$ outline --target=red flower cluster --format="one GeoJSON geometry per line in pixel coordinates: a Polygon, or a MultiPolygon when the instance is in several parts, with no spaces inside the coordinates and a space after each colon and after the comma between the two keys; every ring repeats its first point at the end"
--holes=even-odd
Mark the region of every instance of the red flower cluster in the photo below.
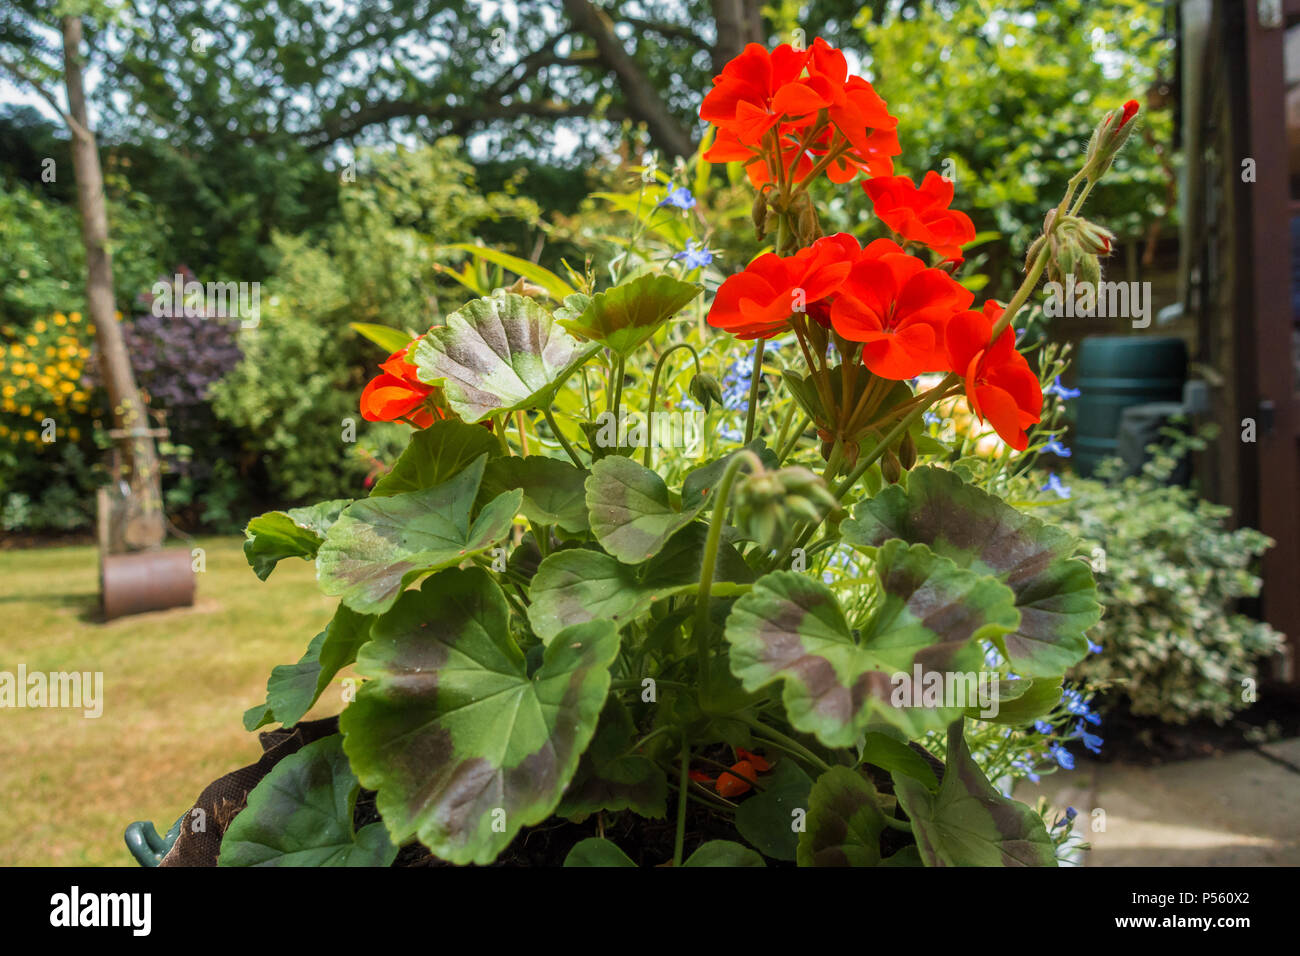
{"type": "Polygon", "coordinates": [[[379,366],[384,372],[368,383],[361,396],[360,407],[362,417],[369,421],[390,421],[405,419],[421,428],[429,427],[439,416],[425,404],[428,397],[435,391],[435,387],[427,385],[418,379],[416,367],[406,359],[408,351],[417,343],[417,339],[391,355],[379,366]]]}
{"type": "Polygon", "coordinates": [[[896,132],[897,119],[889,114],[887,105],[866,80],[849,74],[844,54],[817,37],[810,49],[799,51],[785,43],[770,52],[758,44],[751,44],[724,68],[702,103],[700,117],[718,127],[717,137],[703,159],[717,163],[742,161],[754,187],[785,179],[798,184],[823,169],[832,181],[843,184],[865,170],[869,175],[892,176],[892,157],[902,152],[896,132]]]}
{"type": "Polygon", "coordinates": [[[981,421],[988,420],[1000,437],[1015,449],[1024,451],[1028,444],[1027,427],[1040,421],[1043,399],[1040,382],[1016,347],[1013,328],[1007,327],[994,342],[990,342],[993,326],[1004,311],[995,301],[985,302],[983,312],[966,311],[955,316],[949,321],[946,331],[946,348],[951,369],[964,377],[966,396],[972,410],[981,421]]]}
{"type": "Polygon", "coordinates": [[[975,226],[966,214],[949,208],[955,193],[952,182],[930,170],[918,189],[908,177],[877,177],[863,182],[863,188],[872,201],[876,216],[904,240],[918,242],[931,248],[944,258],[962,261],[961,247],[975,238],[975,226]]]}
{"type": "Polygon", "coordinates": [[[732,797],[745,793],[751,789],[750,780],[756,780],[760,772],[767,772],[771,770],[771,764],[761,756],[741,748],[736,748],[737,761],[729,768],[742,776],[724,772],[716,779],[700,771],[690,771],[689,778],[700,783],[713,783],[719,796],[732,797]]]}

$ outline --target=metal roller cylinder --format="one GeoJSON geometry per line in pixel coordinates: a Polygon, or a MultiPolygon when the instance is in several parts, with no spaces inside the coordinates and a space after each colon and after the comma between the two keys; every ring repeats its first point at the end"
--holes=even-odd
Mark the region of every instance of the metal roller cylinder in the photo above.
{"type": "Polygon", "coordinates": [[[101,600],[104,619],[109,620],[136,613],[192,605],[194,601],[195,581],[189,550],[170,549],[106,555],[101,559],[101,600]]]}

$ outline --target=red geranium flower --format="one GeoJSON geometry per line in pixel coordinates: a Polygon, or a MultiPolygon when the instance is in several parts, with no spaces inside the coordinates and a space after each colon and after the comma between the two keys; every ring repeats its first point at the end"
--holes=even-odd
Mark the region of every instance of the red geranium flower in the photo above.
{"type": "Polygon", "coordinates": [[[893,380],[906,380],[926,372],[947,370],[947,356],[944,350],[944,328],[951,317],[969,307],[974,296],[940,269],[928,267],[920,258],[906,254],[894,241],[883,239],[870,243],[853,266],[831,308],[831,322],[836,331],[847,340],[863,343],[862,363],[876,375],[893,380]]]}
{"type": "Polygon", "coordinates": [[[848,274],[858,247],[857,241],[845,233],[822,239],[792,256],[783,257],[770,253],[759,256],[741,272],[727,278],[719,288],[708,316],[709,324],[744,339],[770,338],[787,328],[790,317],[797,312],[812,313],[822,301],[836,292],[848,274]]]}
{"type": "Polygon", "coordinates": [[[1000,437],[1015,449],[1023,451],[1028,445],[1027,427],[1040,421],[1043,399],[1040,382],[1023,355],[1016,351],[1014,330],[1008,326],[990,346],[991,329],[1004,310],[995,301],[985,302],[982,312],[966,311],[954,316],[947,326],[946,346],[952,369],[965,377],[966,395],[972,410],[982,422],[987,419],[1000,437]]]}
{"type": "Polygon", "coordinates": [[[430,426],[437,417],[424,403],[435,388],[418,380],[416,367],[406,359],[407,352],[417,343],[418,339],[393,354],[379,366],[384,372],[370,381],[363,391],[360,402],[361,417],[369,421],[392,421],[404,418],[421,428],[430,426]]]}
{"type": "Polygon", "coordinates": [[[688,774],[689,778],[699,783],[713,783],[718,794],[724,797],[733,797],[744,793],[751,789],[750,780],[756,780],[759,772],[767,772],[771,770],[771,764],[762,756],[738,747],[734,749],[739,760],[729,768],[736,774],[724,772],[716,779],[700,771],[691,770],[688,774]]]}
{"type": "Polygon", "coordinates": [[[933,249],[946,259],[962,259],[961,246],[975,238],[974,224],[966,214],[949,208],[954,194],[953,183],[931,170],[926,175],[920,187],[916,187],[910,178],[904,176],[871,178],[863,182],[863,188],[872,200],[876,215],[897,234],[908,240],[919,242],[933,249]]]}
{"type": "Polygon", "coordinates": [[[713,79],[714,87],[704,98],[700,111],[701,118],[732,134],[741,143],[758,147],[766,133],[784,117],[802,117],[817,111],[821,105],[820,97],[805,85],[795,82],[802,74],[810,56],[810,51],[795,51],[790,44],[782,44],[770,53],[762,45],[751,43],[713,79]]]}

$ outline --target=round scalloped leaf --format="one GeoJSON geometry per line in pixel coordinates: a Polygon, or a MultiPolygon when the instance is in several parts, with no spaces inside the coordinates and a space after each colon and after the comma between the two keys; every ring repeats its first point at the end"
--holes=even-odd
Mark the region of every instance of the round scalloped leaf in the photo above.
{"type": "Polygon", "coordinates": [[[543,307],[531,298],[511,293],[478,298],[446,317],[445,325],[430,330],[415,349],[414,361],[422,381],[442,387],[449,406],[467,422],[477,422],[494,415],[522,409],[548,407],[559,384],[601,346],[597,343],[581,343],[559,327],[543,307]]]}
{"type": "Polygon", "coordinates": [[[819,777],[812,787],[809,798],[805,831],[798,836],[798,865],[805,867],[868,867],[881,863],[880,837],[886,826],[878,795],[872,783],[861,774],[846,767],[834,767],[819,777]]]}
{"type": "Polygon", "coordinates": [[[683,862],[682,867],[765,867],[766,865],[759,853],[738,843],[724,840],[712,840],[703,844],[687,859],[683,862]]]}
{"type": "Polygon", "coordinates": [[[416,431],[390,471],[377,480],[369,497],[382,497],[423,490],[442,484],[458,474],[485,453],[490,461],[504,454],[499,442],[488,428],[451,419],[436,421],[429,427],[416,431]]]}
{"type": "Polygon", "coordinates": [[[813,781],[792,759],[782,757],[771,775],[763,780],[764,789],[741,802],[736,811],[734,821],[738,834],[768,857],[786,861],[795,861],[800,834],[793,828],[796,818],[794,811],[807,809],[813,781]]]}
{"type": "MultiPolygon", "coordinates": [[[[699,507],[706,509],[711,508],[711,493],[721,479],[731,460],[741,450],[737,450],[694,469],[686,475],[682,488],[681,497],[683,509],[699,507]]],[[[756,454],[768,469],[777,469],[779,465],[776,453],[768,448],[762,438],[757,438],[743,448],[756,454]]]]}
{"type": "Polygon", "coordinates": [[[398,849],[390,840],[383,824],[376,821],[354,832],[353,819],[359,785],[345,757],[338,734],[314,742],[281,760],[248,794],[247,805],[235,817],[223,836],[218,866],[390,866],[398,849]]]}
{"type": "Polygon", "coordinates": [[[1073,557],[1077,541],[1069,534],[1021,512],[945,470],[921,466],[908,474],[906,490],[897,484],[855,507],[854,516],[840,526],[845,542],[864,549],[879,547],[891,538],[923,544],[962,567],[998,577],[1014,591],[1021,618],[1019,629],[1002,639],[1013,671],[1027,677],[1059,676],[1087,655],[1086,631],[1099,620],[1102,612],[1090,568],[1073,557]]]}
{"type": "Polygon", "coordinates": [[[619,651],[617,628],[601,620],[567,629],[547,648],[540,668],[529,678],[524,656],[509,631],[509,609],[501,590],[484,569],[472,568],[445,572],[401,596],[392,610],[374,624],[371,640],[358,655],[357,670],[368,679],[339,720],[348,756],[363,785],[377,791],[377,806],[394,841],[400,844],[414,835],[438,857],[453,863],[490,863],[522,827],[540,823],[554,811],[594,733],[610,683],[609,666],[619,651]]]}
{"type": "Polygon", "coordinates": [[[630,810],[644,817],[661,818],[666,814],[667,780],[664,770],[647,757],[630,752],[636,738],[636,728],[624,705],[613,695],[606,702],[594,738],[580,760],[578,768],[555,813],[579,822],[591,814],[603,810],[611,811],[630,810]]]}
{"type": "Polygon", "coordinates": [[[590,473],[566,461],[542,456],[502,457],[489,462],[485,471],[479,497],[483,502],[507,490],[520,489],[523,493],[522,512],[527,519],[539,525],[554,525],[570,533],[586,532],[589,528],[584,483],[590,473]]]}
{"type": "Polygon", "coordinates": [[[696,297],[702,290],[700,286],[663,274],[641,276],[591,297],[576,318],[558,318],[559,324],[578,337],[597,342],[624,356],[629,354],[650,338],[662,324],[696,297]]]}
{"type": "Polygon", "coordinates": [[[899,804],[911,820],[920,856],[926,866],[1056,866],[1055,848],[1042,819],[1032,808],[1003,796],[985,777],[971,756],[964,739],[961,720],[949,727],[947,765],[938,793],[932,793],[910,776],[895,774],[893,779],[899,804]]]}
{"type": "Polygon", "coordinates": [[[858,636],[853,633],[831,589],[816,579],[793,572],[774,572],[759,579],[750,592],[735,603],[724,631],[731,648],[731,669],[750,693],[778,680],[784,682],[783,698],[790,723],[798,730],[813,734],[828,747],[851,747],[876,719],[901,728],[910,738],[944,726],[962,713],[960,707],[914,705],[914,697],[899,707],[894,705],[895,675],[913,676],[918,666],[923,674],[973,673],[981,670],[984,655],[977,641],[996,637],[1017,627],[1019,619],[1010,590],[995,579],[964,570],[920,545],[891,541],[877,551],[875,571],[881,591],[871,620],[858,636]]]}
{"type": "Polygon", "coordinates": [[[563,867],[636,867],[636,863],[612,842],[601,838],[587,838],[575,844],[563,862],[563,867]]]}
{"type": "Polygon", "coordinates": [[[484,454],[455,477],[439,485],[419,491],[359,501],[347,508],[331,528],[317,554],[317,575],[321,589],[328,595],[341,596],[344,603],[360,613],[382,613],[391,608],[406,585],[423,574],[457,565],[469,557],[487,550],[508,535],[523,497],[520,490],[506,492],[485,505],[471,524],[470,517],[487,458],[484,454]]]}
{"type": "Polygon", "coordinates": [[[703,499],[685,511],[675,509],[670,502],[668,487],[658,474],[629,458],[609,456],[595,463],[586,482],[586,501],[593,533],[607,552],[625,563],[638,564],[654,556],[674,534],[692,522],[703,507],[703,499]]]}
{"type": "Polygon", "coordinates": [[[266,580],[280,560],[291,557],[313,560],[330,527],[346,507],[352,503],[351,499],[337,499],[319,503],[313,506],[265,513],[250,520],[245,530],[244,555],[260,580],[266,580]]]}

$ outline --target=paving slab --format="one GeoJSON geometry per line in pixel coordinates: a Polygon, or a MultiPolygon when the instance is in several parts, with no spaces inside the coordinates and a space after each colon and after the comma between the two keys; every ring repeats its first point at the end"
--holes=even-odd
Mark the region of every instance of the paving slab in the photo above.
{"type": "Polygon", "coordinates": [[[1016,798],[1032,803],[1042,794],[1058,812],[1068,805],[1077,809],[1076,832],[1094,847],[1084,860],[1086,866],[1142,866],[1300,865],[1300,743],[1300,739],[1265,746],[1266,754],[1248,750],[1215,757],[1148,767],[1118,764],[1090,764],[1076,771],[1048,776],[1039,785],[1017,787],[1016,798]]]}

